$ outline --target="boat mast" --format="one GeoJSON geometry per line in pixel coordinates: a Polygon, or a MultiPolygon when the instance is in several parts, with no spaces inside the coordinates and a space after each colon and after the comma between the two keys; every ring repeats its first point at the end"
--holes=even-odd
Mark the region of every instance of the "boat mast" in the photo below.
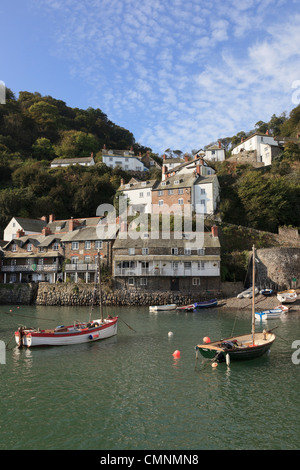
{"type": "Polygon", "coordinates": [[[101,280],[101,271],[100,256],[100,252],[98,252],[98,272],[99,290],[99,295],[100,301],[99,299],[100,309],[101,321],[103,324],[103,314],[102,301],[102,297],[101,280]]]}
{"type": "Polygon", "coordinates": [[[255,247],[253,244],[252,263],[252,288],[253,290],[252,295],[252,332],[253,346],[255,343],[255,247]]]}

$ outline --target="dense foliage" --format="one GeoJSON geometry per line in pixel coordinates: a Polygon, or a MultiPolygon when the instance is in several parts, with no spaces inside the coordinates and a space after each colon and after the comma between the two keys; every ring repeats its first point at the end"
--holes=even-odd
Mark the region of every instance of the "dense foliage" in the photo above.
{"type": "MultiPolygon", "coordinates": [[[[132,146],[134,151],[144,153],[149,149],[135,142],[133,134],[127,130],[111,122],[100,109],[89,108],[85,110],[69,107],[63,101],[47,96],[43,97],[38,93],[20,92],[17,99],[11,90],[7,89],[6,105],[0,105],[0,226],[1,233],[12,216],[30,217],[35,218],[54,213],[59,218],[94,216],[99,204],[106,202],[112,203],[122,176],[128,182],[130,175],[118,169],[112,170],[101,162],[101,150],[104,144],[110,149],[128,149],[132,146]],[[62,158],[89,156],[93,151],[96,163],[95,167],[85,168],[78,165],[65,168],[50,169],[50,161],[57,157],[62,158]]],[[[276,231],[279,225],[287,225],[300,226],[300,149],[295,139],[286,145],[284,152],[273,163],[271,168],[255,169],[249,166],[232,164],[227,161],[216,165],[221,191],[221,199],[219,211],[223,222],[242,225],[268,231],[276,231]]],[[[277,134],[296,138],[300,131],[300,104],[287,117],[284,113],[277,118],[274,114],[268,123],[258,121],[255,129],[263,132],[268,129],[277,134]]],[[[251,133],[241,131],[236,136],[220,139],[229,151],[230,147],[251,133]]],[[[166,153],[179,154],[183,152],[168,149],[166,153]]]]}

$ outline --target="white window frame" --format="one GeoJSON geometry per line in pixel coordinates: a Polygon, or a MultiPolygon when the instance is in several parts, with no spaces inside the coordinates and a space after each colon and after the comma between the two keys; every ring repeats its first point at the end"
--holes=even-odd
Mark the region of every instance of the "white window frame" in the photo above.
{"type": "Polygon", "coordinates": [[[72,250],[78,250],[79,248],[79,242],[72,242],[72,247],[71,245],[72,250]]]}

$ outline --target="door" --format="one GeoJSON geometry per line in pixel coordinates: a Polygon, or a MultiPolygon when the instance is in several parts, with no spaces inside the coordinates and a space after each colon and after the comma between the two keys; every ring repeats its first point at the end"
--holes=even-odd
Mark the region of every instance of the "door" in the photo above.
{"type": "Polygon", "coordinates": [[[177,277],[175,278],[171,278],[171,283],[170,287],[171,291],[178,291],[179,289],[179,278],[177,277]]]}

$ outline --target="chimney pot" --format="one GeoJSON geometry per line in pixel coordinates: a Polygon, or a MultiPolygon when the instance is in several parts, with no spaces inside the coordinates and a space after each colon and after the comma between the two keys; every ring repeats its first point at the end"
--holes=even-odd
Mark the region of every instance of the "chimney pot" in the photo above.
{"type": "Polygon", "coordinates": [[[50,214],[49,217],[49,223],[56,221],[55,220],[55,215],[54,214],[50,214]]]}
{"type": "Polygon", "coordinates": [[[218,237],[218,227],[216,226],[212,226],[211,230],[213,238],[214,237],[218,237]]]}
{"type": "Polygon", "coordinates": [[[25,233],[23,229],[18,229],[16,234],[16,238],[19,238],[25,235],[25,233]]]}

